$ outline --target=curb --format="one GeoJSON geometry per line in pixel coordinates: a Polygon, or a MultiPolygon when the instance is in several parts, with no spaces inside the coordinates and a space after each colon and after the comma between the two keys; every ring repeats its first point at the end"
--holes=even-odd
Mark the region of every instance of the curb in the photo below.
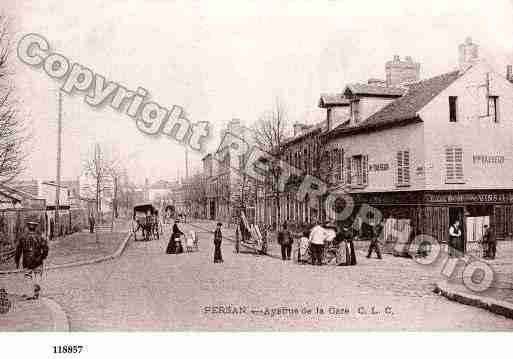
{"type": "MultiPolygon", "coordinates": [[[[129,241],[132,236],[132,232],[128,232],[127,236],[118,248],[113,254],[97,258],[75,262],[55,265],[48,266],[44,266],[44,270],[53,270],[72,267],[87,265],[94,264],[114,259],[120,256],[126,247],[129,241]]],[[[0,275],[5,275],[9,274],[20,273],[24,271],[23,269],[11,269],[13,270],[0,271],[0,275]]]]}
{"type": "Polygon", "coordinates": [[[39,299],[43,304],[47,306],[51,312],[54,320],[53,327],[52,331],[63,332],[68,332],[70,328],[69,327],[69,322],[67,317],[63,309],[58,303],[53,300],[48,298],[43,297],[39,299]]]}
{"type": "Polygon", "coordinates": [[[495,314],[501,315],[509,319],[513,319],[513,304],[488,297],[484,297],[467,293],[460,292],[456,290],[451,289],[447,282],[439,282],[441,283],[436,283],[434,291],[435,293],[443,296],[452,301],[467,305],[476,307],[487,310],[495,314]]]}

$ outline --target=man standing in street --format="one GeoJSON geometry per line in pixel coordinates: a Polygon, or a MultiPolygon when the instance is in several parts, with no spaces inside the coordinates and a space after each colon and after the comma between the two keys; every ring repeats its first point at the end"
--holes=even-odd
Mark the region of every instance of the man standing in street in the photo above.
{"type": "Polygon", "coordinates": [[[282,260],[289,260],[291,259],[291,255],[293,240],[290,232],[287,228],[287,222],[283,222],[283,229],[278,234],[278,243],[280,244],[281,248],[282,260]]]}
{"type": "Polygon", "coordinates": [[[94,216],[91,211],[89,214],[89,225],[90,233],[94,233],[95,220],[94,216]]]}
{"type": "Polygon", "coordinates": [[[460,222],[461,221],[457,220],[450,226],[449,231],[449,243],[448,247],[449,251],[449,256],[451,257],[455,257],[459,256],[459,253],[462,233],[461,232],[460,226],[460,222]]]}
{"type": "Polygon", "coordinates": [[[37,275],[42,279],[43,267],[43,261],[47,258],[49,250],[48,244],[40,234],[35,231],[39,223],[32,221],[27,222],[28,232],[19,240],[16,248],[15,257],[16,267],[19,268],[21,259],[22,266],[25,270],[25,279],[34,285],[34,292],[33,297],[29,297],[28,299],[38,299],[39,295],[40,287],[37,281],[37,275]]]}
{"type": "Polygon", "coordinates": [[[496,247],[497,243],[493,232],[490,226],[486,225],[484,227],[483,242],[485,245],[484,258],[489,259],[495,259],[496,253],[496,247]]]}
{"type": "Polygon", "coordinates": [[[325,229],[321,226],[319,220],[316,225],[312,229],[310,233],[310,243],[312,258],[312,265],[322,265],[322,260],[325,240],[327,236],[325,229]]]}
{"type": "Polygon", "coordinates": [[[382,222],[378,222],[373,228],[373,234],[371,238],[371,240],[368,251],[367,258],[370,258],[374,250],[376,251],[377,257],[378,259],[382,259],[381,252],[379,244],[379,239],[382,234],[383,230],[383,227],[382,222]]]}

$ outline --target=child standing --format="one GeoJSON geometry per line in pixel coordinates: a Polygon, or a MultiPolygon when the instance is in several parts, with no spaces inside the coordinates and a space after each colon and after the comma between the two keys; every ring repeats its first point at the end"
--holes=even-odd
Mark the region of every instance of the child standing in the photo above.
{"type": "Polygon", "coordinates": [[[298,247],[298,262],[302,264],[306,264],[308,262],[307,253],[309,245],[309,235],[308,231],[304,231],[302,236],[300,239],[298,247]]]}

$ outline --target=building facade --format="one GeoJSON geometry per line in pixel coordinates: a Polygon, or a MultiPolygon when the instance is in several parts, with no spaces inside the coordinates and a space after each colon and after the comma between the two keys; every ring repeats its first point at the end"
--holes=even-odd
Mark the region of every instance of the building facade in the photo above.
{"type": "MultiPolygon", "coordinates": [[[[457,70],[420,81],[401,83],[404,93],[378,109],[369,110],[370,115],[359,122],[353,115],[348,123],[339,126],[324,134],[325,146],[342,152],[338,166],[340,180],[331,187],[333,192],[342,191],[350,193],[356,206],[367,204],[379,209],[389,230],[400,228],[405,241],[417,234],[428,234],[443,242],[447,242],[449,227],[456,219],[462,223],[464,235],[459,247],[464,252],[470,243],[480,240],[485,224],[491,225],[498,238],[507,238],[513,234],[513,110],[513,85],[508,77],[495,72],[483,61],[478,58],[477,46],[468,39],[460,48],[460,64],[457,70]]],[[[346,95],[352,102],[360,100],[346,89],[346,95]]],[[[328,217],[336,217],[334,208],[326,208],[328,217]]]]}

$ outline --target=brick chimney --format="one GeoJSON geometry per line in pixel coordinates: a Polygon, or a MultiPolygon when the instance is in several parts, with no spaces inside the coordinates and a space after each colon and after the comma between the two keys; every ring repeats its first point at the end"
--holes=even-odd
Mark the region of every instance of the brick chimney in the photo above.
{"type": "Polygon", "coordinates": [[[385,65],[386,79],[386,86],[395,86],[407,83],[416,82],[420,80],[420,63],[414,62],[410,56],[406,56],[405,60],[401,61],[400,57],[397,55],[395,55],[392,61],[388,61],[385,65]]]}
{"type": "Polygon", "coordinates": [[[464,43],[459,45],[458,49],[459,55],[459,68],[460,72],[464,72],[473,64],[479,59],[478,52],[478,48],[479,48],[477,44],[473,43],[471,37],[467,37],[464,43]]]}

